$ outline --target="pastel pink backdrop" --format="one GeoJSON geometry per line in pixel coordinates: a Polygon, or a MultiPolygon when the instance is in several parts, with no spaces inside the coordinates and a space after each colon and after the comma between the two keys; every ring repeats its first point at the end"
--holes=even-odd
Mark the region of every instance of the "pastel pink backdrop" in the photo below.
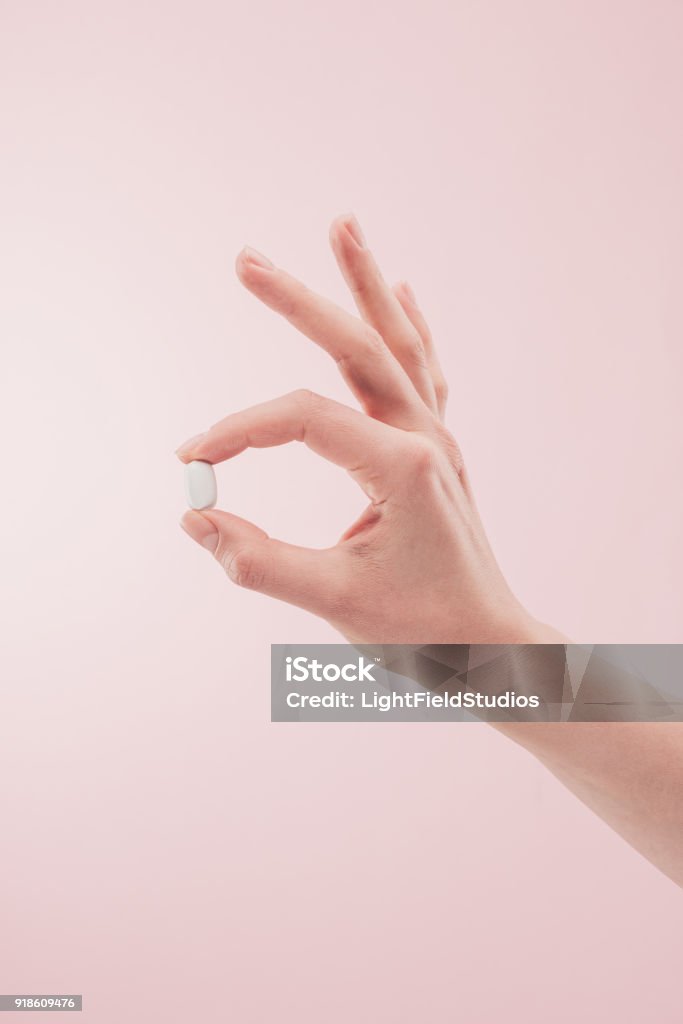
{"type": "MultiPolygon", "coordinates": [[[[584,641],[681,641],[681,355],[683,6],[674,2],[423,2],[410,9],[393,3],[5,2],[0,4],[0,200],[3,472],[0,841],[2,851],[0,992],[83,991],[89,1022],[202,1021],[525,1023],[679,1021],[681,908],[678,890],[579,805],[528,756],[486,727],[293,727],[269,725],[269,642],[335,640],[326,624],[232,586],[176,526],[185,503],[174,446],[230,411],[301,386],[349,399],[327,358],[238,287],[233,257],[246,241],[344,304],[350,303],[326,245],[327,223],[336,212],[354,209],[390,278],[408,276],[432,324],[452,390],[449,420],[463,446],[492,542],[516,591],[534,612],[584,641]]],[[[362,505],[353,483],[303,449],[248,453],[219,472],[221,504],[285,538],[318,546],[332,542],[362,505]]]]}

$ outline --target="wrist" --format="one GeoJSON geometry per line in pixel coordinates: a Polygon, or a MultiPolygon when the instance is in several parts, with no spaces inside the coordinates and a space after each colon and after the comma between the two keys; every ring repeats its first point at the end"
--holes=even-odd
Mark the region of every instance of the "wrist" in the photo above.
{"type": "MultiPolygon", "coordinates": [[[[553,626],[536,619],[520,606],[518,613],[512,619],[501,624],[497,631],[500,638],[492,642],[504,644],[564,644],[570,642],[566,636],[553,626]]],[[[482,642],[474,640],[470,642],[482,642]]]]}

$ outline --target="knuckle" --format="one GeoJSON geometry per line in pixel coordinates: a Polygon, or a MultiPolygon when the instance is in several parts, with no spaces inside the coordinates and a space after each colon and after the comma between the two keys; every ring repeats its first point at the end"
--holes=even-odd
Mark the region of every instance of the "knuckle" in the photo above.
{"type": "Polygon", "coordinates": [[[366,268],[351,264],[348,269],[351,273],[351,290],[355,298],[362,301],[373,296],[376,289],[376,284],[375,280],[367,275],[366,268]]]}
{"type": "Polygon", "coordinates": [[[301,388],[291,393],[291,396],[300,408],[305,420],[314,412],[318,409],[323,402],[322,397],[311,390],[306,388],[301,388]]]}
{"type": "Polygon", "coordinates": [[[425,349],[432,349],[434,345],[433,336],[429,326],[424,322],[422,322],[419,327],[419,332],[421,336],[425,349]]]}
{"type": "Polygon", "coordinates": [[[368,350],[375,354],[386,354],[386,346],[382,335],[373,327],[369,325],[364,325],[363,330],[363,341],[368,350]]]}
{"type": "Polygon", "coordinates": [[[261,589],[264,583],[265,575],[263,567],[253,551],[248,548],[241,548],[227,556],[224,562],[225,571],[232,582],[245,589],[261,589]]]}
{"type": "Polygon", "coordinates": [[[306,306],[308,289],[294,282],[284,274],[279,274],[269,292],[269,303],[275,308],[277,312],[288,320],[293,321],[298,317],[302,309],[306,306]]]}
{"type": "Polygon", "coordinates": [[[441,452],[445,455],[451,466],[459,473],[460,473],[464,466],[464,460],[459,445],[451,433],[441,422],[435,424],[435,436],[441,452]]]}
{"type": "Polygon", "coordinates": [[[425,348],[422,340],[416,331],[406,342],[404,349],[404,357],[410,365],[423,369],[427,369],[427,358],[425,348]]]}
{"type": "Polygon", "coordinates": [[[431,441],[427,438],[423,437],[412,438],[407,454],[407,463],[410,475],[413,479],[426,477],[434,471],[437,459],[436,458],[437,454],[431,441]]]}
{"type": "Polygon", "coordinates": [[[305,388],[300,388],[290,392],[290,397],[299,404],[303,405],[307,405],[313,397],[313,392],[305,388]]]}
{"type": "Polygon", "coordinates": [[[437,400],[441,405],[445,405],[448,399],[449,391],[445,378],[438,376],[435,382],[435,392],[437,400]]]}
{"type": "Polygon", "coordinates": [[[298,414],[300,425],[297,440],[305,442],[308,429],[312,422],[319,421],[329,400],[308,389],[298,389],[291,396],[298,407],[298,414]]]}
{"type": "Polygon", "coordinates": [[[273,296],[272,302],[277,312],[286,319],[291,320],[296,316],[300,304],[290,295],[286,294],[273,296]]]}

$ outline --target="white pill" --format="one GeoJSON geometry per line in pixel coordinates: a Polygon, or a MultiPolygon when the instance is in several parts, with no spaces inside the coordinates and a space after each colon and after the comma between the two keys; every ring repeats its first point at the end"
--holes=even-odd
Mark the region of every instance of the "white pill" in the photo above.
{"type": "Polygon", "coordinates": [[[185,491],[188,503],[192,509],[201,510],[214,507],[217,500],[217,485],[213,465],[207,462],[196,460],[185,465],[185,491]]]}

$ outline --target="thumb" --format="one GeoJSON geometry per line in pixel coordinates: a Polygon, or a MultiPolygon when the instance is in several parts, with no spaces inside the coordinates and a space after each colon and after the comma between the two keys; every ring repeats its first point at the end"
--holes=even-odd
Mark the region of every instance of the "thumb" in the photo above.
{"type": "Polygon", "coordinates": [[[288,544],[271,538],[257,526],[237,516],[221,511],[185,512],[180,525],[190,537],[213,554],[231,580],[241,587],[257,591],[298,606],[326,618],[332,615],[340,603],[343,570],[344,552],[337,548],[315,550],[288,544]]]}

